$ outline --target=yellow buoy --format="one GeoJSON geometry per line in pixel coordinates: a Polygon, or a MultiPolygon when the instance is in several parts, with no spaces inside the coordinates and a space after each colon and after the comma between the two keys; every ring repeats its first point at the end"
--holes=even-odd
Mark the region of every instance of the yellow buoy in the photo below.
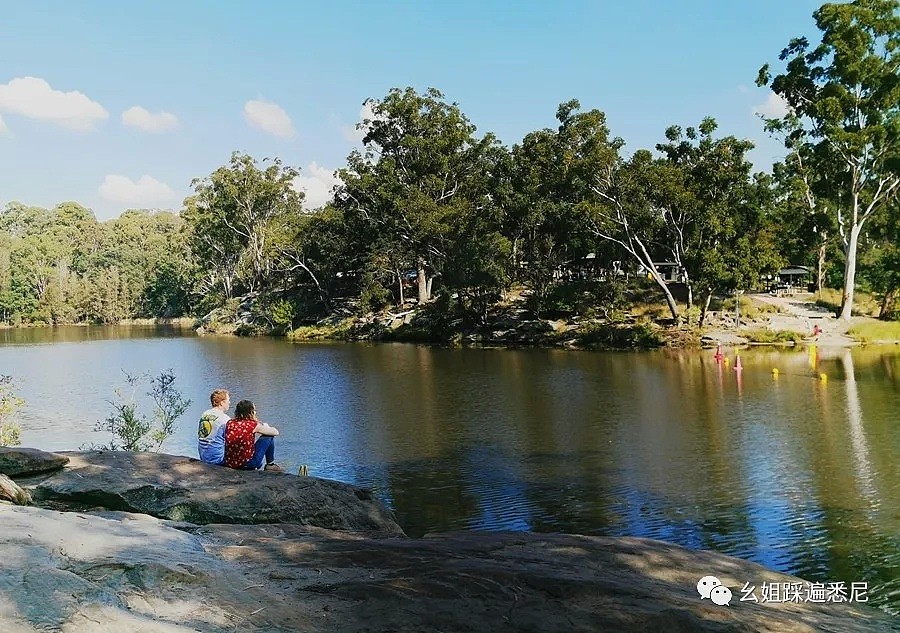
{"type": "Polygon", "coordinates": [[[773,376],[777,378],[779,376],[780,372],[778,369],[779,368],[773,368],[772,371],[773,376]]]}
{"type": "Polygon", "coordinates": [[[726,364],[730,363],[729,362],[729,360],[727,356],[726,355],[723,359],[723,362],[726,364]]]}
{"type": "Polygon", "coordinates": [[[827,374],[825,373],[821,373],[819,376],[821,382],[827,382],[827,374]]]}

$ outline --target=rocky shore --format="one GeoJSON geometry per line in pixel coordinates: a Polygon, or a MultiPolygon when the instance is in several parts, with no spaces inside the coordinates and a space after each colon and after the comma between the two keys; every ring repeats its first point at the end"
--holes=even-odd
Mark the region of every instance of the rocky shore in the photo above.
{"type": "MultiPolygon", "coordinates": [[[[830,310],[817,305],[809,298],[787,298],[755,293],[747,297],[750,307],[738,322],[733,311],[708,311],[703,329],[689,324],[675,325],[670,318],[652,318],[625,311],[615,319],[569,314],[539,316],[525,308],[521,298],[504,306],[495,306],[480,323],[465,319],[448,306],[433,303],[420,308],[415,302],[361,315],[345,308],[314,323],[293,328],[288,326],[274,327],[256,317],[252,300],[241,303],[237,311],[216,310],[194,323],[198,334],[275,335],[298,341],[334,340],[377,342],[406,342],[448,346],[525,347],[551,347],[582,350],[644,350],[662,347],[691,348],[720,344],[729,346],[817,344],[823,346],[849,346],[860,343],[848,333],[852,326],[879,322],[869,317],[854,317],[851,322],[838,321],[830,310]],[[820,325],[819,333],[814,336],[813,325],[820,325]]],[[[900,344],[900,340],[889,339],[877,343],[900,344]]]]}
{"type": "Polygon", "coordinates": [[[365,490],[342,483],[278,473],[233,471],[170,455],[99,452],[48,454],[26,449],[0,449],[0,473],[8,474],[33,499],[30,507],[0,502],[0,631],[7,633],[65,632],[180,633],[188,632],[397,631],[566,631],[779,631],[892,631],[896,620],[860,604],[754,603],[737,601],[744,582],[801,582],[755,564],[708,551],[693,551],[650,539],[470,532],[407,538],[389,510],[365,490]],[[713,573],[735,594],[730,606],[720,606],[697,596],[697,580],[713,573]]]}

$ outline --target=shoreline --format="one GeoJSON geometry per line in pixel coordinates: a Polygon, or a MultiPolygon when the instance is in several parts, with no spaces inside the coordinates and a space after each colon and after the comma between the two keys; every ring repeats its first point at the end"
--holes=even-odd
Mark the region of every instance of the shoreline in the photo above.
{"type": "Polygon", "coordinates": [[[900,345],[900,338],[876,338],[867,338],[852,335],[853,329],[865,326],[884,327],[893,337],[892,322],[857,316],[849,323],[837,320],[831,313],[810,303],[786,302],[779,306],[780,298],[752,296],[761,305],[775,306],[742,321],[739,328],[728,312],[711,312],[706,327],[674,325],[670,321],[631,316],[616,320],[581,317],[577,315],[559,315],[555,318],[538,316],[514,305],[495,310],[482,324],[467,323],[452,312],[440,312],[433,303],[419,309],[414,303],[361,315],[331,316],[293,328],[262,325],[249,313],[217,316],[128,319],[109,324],[88,323],[0,325],[0,330],[30,330],[45,328],[78,327],[159,326],[190,330],[201,336],[266,336],[291,341],[398,342],[423,344],[447,348],[467,347],[568,349],[582,351],[618,351],[662,349],[700,349],[720,345],[728,347],[796,347],[814,345],[821,347],[852,347],[870,345],[900,345]],[[822,325],[819,336],[812,337],[810,322],[822,325]]]}
{"type": "Polygon", "coordinates": [[[93,327],[108,327],[137,325],[141,326],[150,325],[170,326],[181,328],[193,328],[198,320],[194,317],[173,317],[169,318],[157,317],[143,318],[125,319],[112,323],[77,322],[53,324],[41,323],[24,323],[17,325],[6,323],[0,323],[0,330],[27,330],[41,328],[76,327],[82,328],[93,327]]]}

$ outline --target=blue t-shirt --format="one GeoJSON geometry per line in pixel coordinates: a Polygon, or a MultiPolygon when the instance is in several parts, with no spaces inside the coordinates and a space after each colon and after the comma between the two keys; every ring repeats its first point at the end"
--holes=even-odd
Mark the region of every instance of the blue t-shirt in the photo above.
{"type": "Polygon", "coordinates": [[[226,424],[230,418],[227,414],[217,409],[210,409],[201,416],[198,428],[198,451],[201,461],[211,464],[220,465],[224,462],[225,450],[225,441],[224,436],[226,424]]]}

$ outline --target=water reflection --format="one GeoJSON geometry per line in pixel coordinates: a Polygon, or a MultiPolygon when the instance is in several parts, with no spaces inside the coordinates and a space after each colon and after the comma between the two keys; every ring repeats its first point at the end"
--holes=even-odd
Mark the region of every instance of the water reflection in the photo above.
{"type": "Polygon", "coordinates": [[[847,408],[849,423],[849,432],[859,484],[861,494],[870,508],[878,505],[877,498],[874,490],[872,469],[869,458],[869,452],[862,422],[862,412],[856,380],[852,354],[847,348],[841,356],[841,360],[844,371],[846,390],[847,408]]]}
{"type": "Polygon", "coordinates": [[[292,467],[306,462],[315,474],[373,487],[411,535],[458,529],[507,529],[649,536],[738,555],[815,580],[869,581],[872,601],[899,608],[897,570],[900,566],[900,428],[898,424],[900,349],[762,351],[742,352],[743,371],[715,361],[711,352],[583,353],[553,350],[445,350],[405,345],[295,345],[268,339],[138,337],[127,341],[98,331],[87,345],[56,335],[43,342],[34,330],[29,345],[0,345],[0,371],[19,375],[27,402],[24,443],[50,449],[71,449],[88,439],[124,369],[153,371],[174,366],[183,389],[195,400],[187,421],[167,450],[194,454],[194,418],[205,408],[208,391],[224,385],[238,398],[253,398],[263,418],[281,428],[279,460],[292,467]]]}

